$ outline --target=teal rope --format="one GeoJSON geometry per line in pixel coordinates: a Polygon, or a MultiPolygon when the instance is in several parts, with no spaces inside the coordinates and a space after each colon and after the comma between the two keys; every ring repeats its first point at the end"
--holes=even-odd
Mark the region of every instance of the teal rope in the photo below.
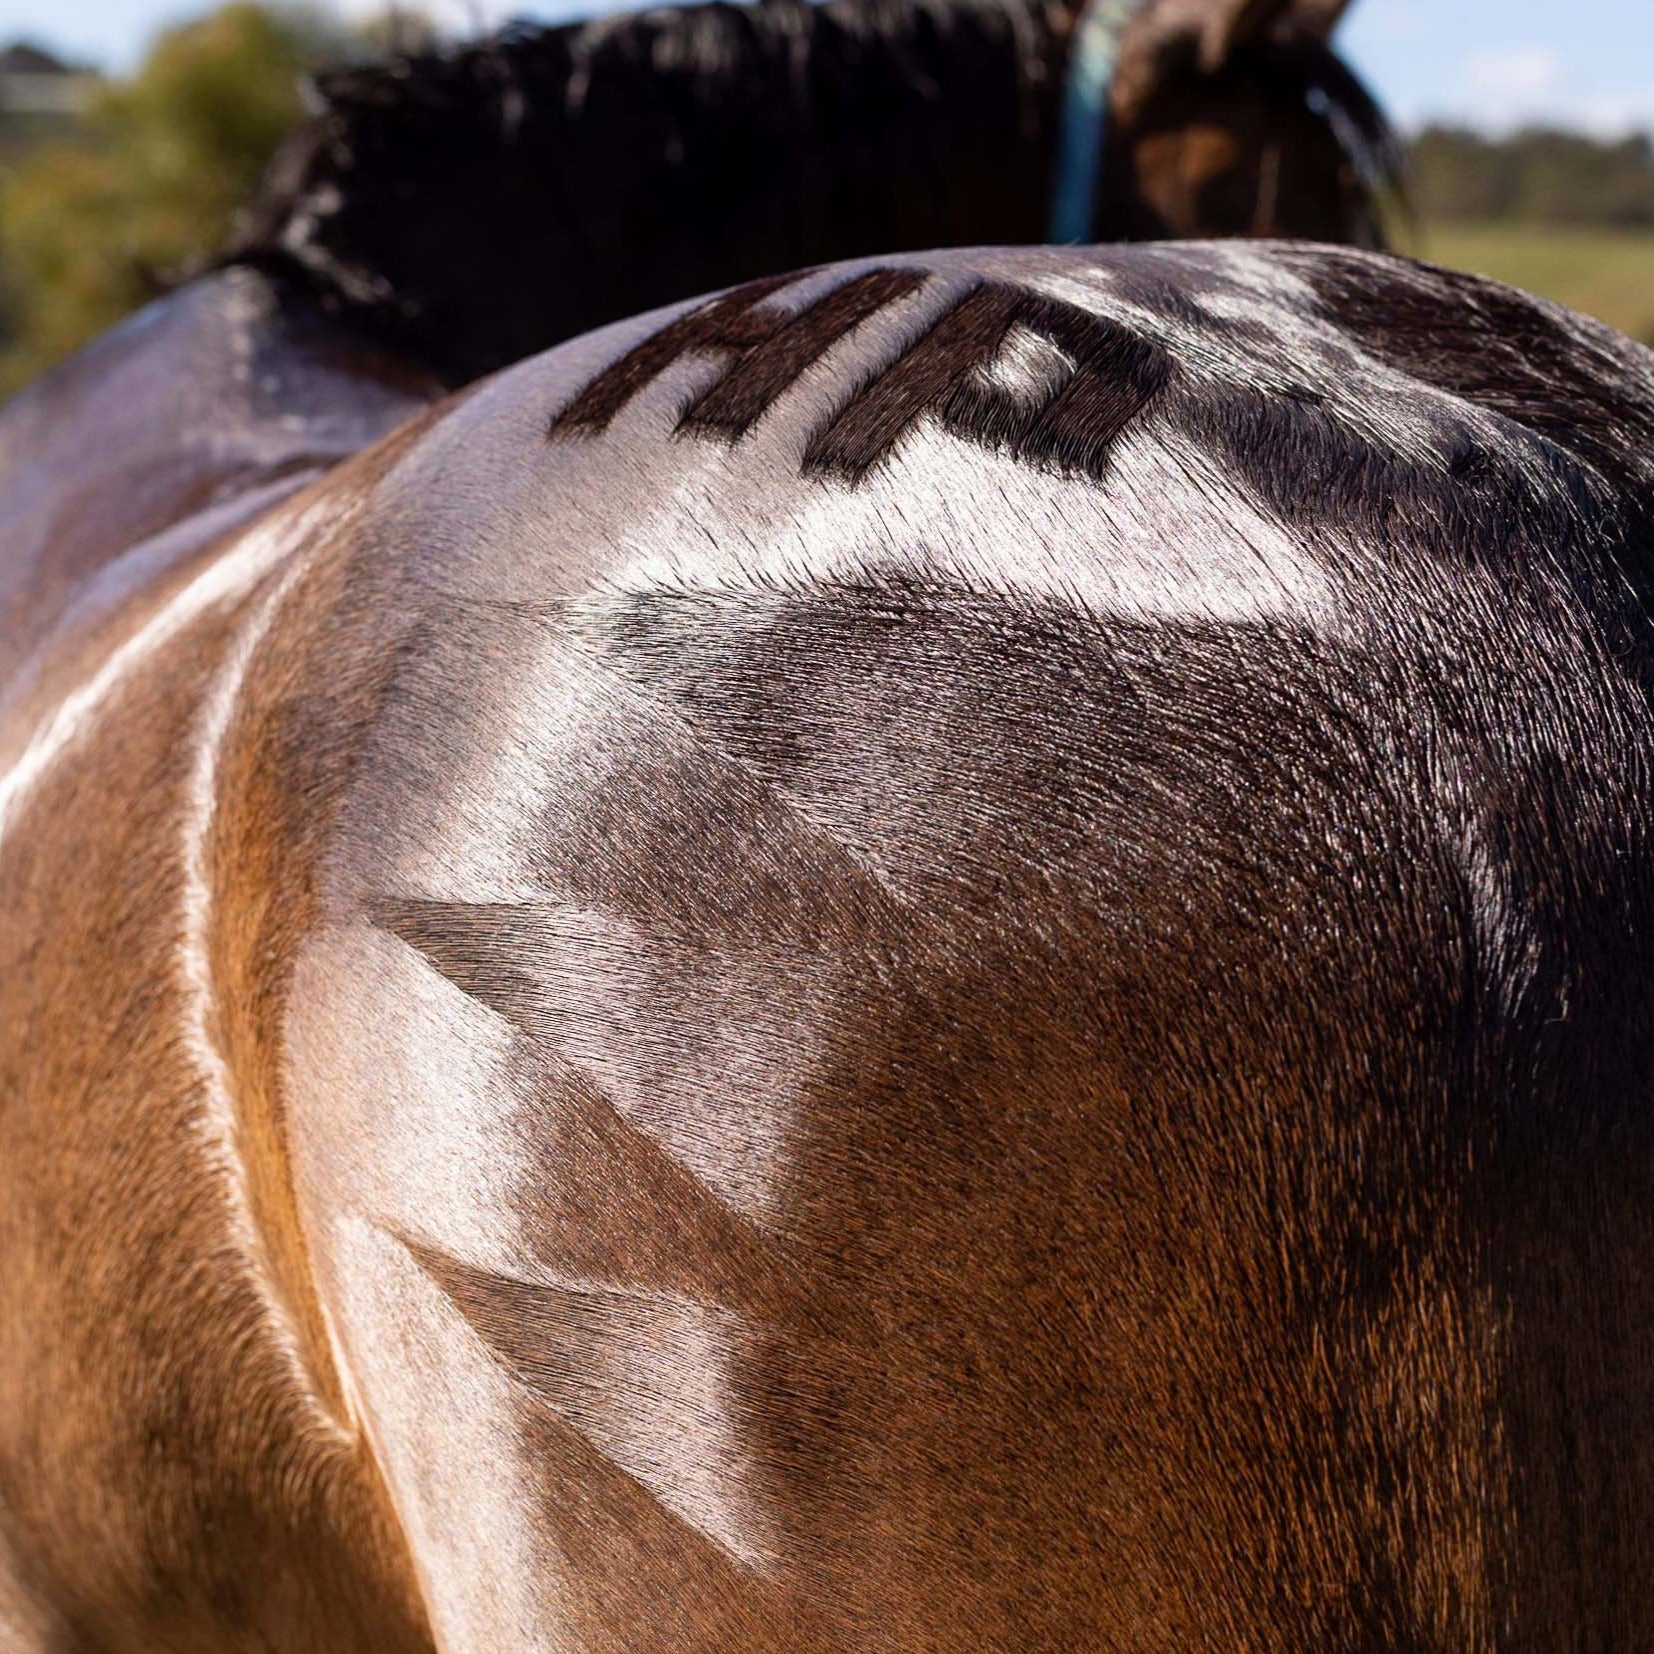
{"type": "Polygon", "coordinates": [[[1122,35],[1141,0],[1088,0],[1076,25],[1065,90],[1058,158],[1047,240],[1063,245],[1094,240],[1097,196],[1106,134],[1108,96],[1122,35]]]}

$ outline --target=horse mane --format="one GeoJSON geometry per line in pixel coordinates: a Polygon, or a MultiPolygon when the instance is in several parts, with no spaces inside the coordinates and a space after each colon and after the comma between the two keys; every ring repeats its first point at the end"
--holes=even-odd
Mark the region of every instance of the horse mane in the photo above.
{"type": "MultiPolygon", "coordinates": [[[[279,152],[229,256],[295,284],[351,327],[401,351],[449,383],[462,383],[591,328],[700,292],[804,266],[878,253],[1045,240],[1070,20],[1061,6],[1025,0],[759,0],[753,5],[714,1],[543,29],[515,26],[480,43],[324,76],[317,86],[318,112],[279,152]]],[[[1286,30],[1242,49],[1222,73],[1250,76],[1278,110],[1311,104],[1339,136],[1370,194],[1394,173],[1395,147],[1379,107],[1322,41],[1286,30]]],[[[1168,232],[1121,211],[1104,218],[1103,234],[1146,239],[1168,232]]],[[[1200,72],[1191,65],[1174,71],[1198,102],[1200,72]]]]}
{"type": "Polygon", "coordinates": [[[515,26],[474,45],[331,74],[318,81],[319,112],[281,148],[228,257],[295,279],[330,311],[414,354],[448,380],[458,383],[611,320],[740,279],[858,254],[984,241],[1041,239],[1046,204],[1026,183],[1051,152],[1060,46],[1045,10],[1026,0],[762,0],[750,6],[719,1],[544,29],[515,26]]]}

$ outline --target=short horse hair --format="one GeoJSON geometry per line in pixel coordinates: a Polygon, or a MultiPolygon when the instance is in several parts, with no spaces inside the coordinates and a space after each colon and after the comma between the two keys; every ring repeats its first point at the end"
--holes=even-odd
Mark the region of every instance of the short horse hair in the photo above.
{"type": "MultiPolygon", "coordinates": [[[[430,429],[369,505],[360,575],[411,630],[339,822],[329,901],[342,916],[296,997],[300,1128],[325,1156],[413,1155],[434,1131],[489,1145],[485,1181],[459,1147],[386,1216],[445,1348],[487,1350],[506,1379],[473,1402],[498,1448],[486,1474],[398,1428],[392,1483],[523,1528],[518,1554],[582,1558],[558,1583],[560,1611],[626,1646],[792,1646],[1494,1648],[1648,1643],[1654,1224],[1650,647],[1654,385],[1649,356],[1607,330],[1485,282],[1355,252],[1267,245],[925,254],[777,279],[594,335],[499,378],[430,429]],[[409,1089],[378,1147],[343,1142],[328,1113],[405,1048],[460,1091],[409,1089]],[[329,1067],[328,1026],[385,1047],[329,1067]]],[[[364,1395],[448,1394],[439,1355],[423,1370],[365,1358],[364,1395]]],[[[389,1269],[341,1240],[331,1269],[389,1269]]],[[[391,1333],[359,1308],[356,1348],[391,1333]]]]}
{"type": "Polygon", "coordinates": [[[0,1638],[25,1648],[624,1649],[628,1654],[1221,1649],[1430,1654],[1654,1648],[1654,394],[1654,357],[1606,329],[1487,282],[1353,251],[1233,244],[903,253],[765,278],[588,334],[417,413],[327,328],[292,329],[253,273],[208,282],[87,356],[8,417],[7,463],[42,552],[11,571],[80,605],[11,684],[0,800],[0,1638]],[[217,472],[125,555],[58,569],[92,503],[161,465],[105,408],[131,386],[143,419],[175,393],[181,447],[338,416],[303,470],[217,472]]]}

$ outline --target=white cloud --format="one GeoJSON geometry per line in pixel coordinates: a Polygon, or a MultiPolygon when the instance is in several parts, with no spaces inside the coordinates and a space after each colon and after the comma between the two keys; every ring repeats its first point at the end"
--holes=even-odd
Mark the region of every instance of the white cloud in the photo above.
{"type": "Polygon", "coordinates": [[[1560,57],[1554,49],[1537,43],[1471,52],[1466,65],[1466,84],[1469,101],[1492,110],[1533,106],[1554,99],[1561,89],[1563,80],[1560,57]]]}
{"type": "Polygon", "coordinates": [[[1564,99],[1560,57],[1551,46],[1529,46],[1502,46],[1489,51],[1472,51],[1464,66],[1464,104],[1479,126],[1510,127],[1541,119],[1564,99]]]}
{"type": "Polygon", "coordinates": [[[1467,56],[1449,118],[1498,134],[1531,125],[1559,126],[1609,137],[1654,127],[1654,93],[1644,95],[1587,90],[1577,85],[1566,69],[1559,51],[1534,42],[1473,51],[1467,56]]]}
{"type": "Polygon", "coordinates": [[[546,24],[556,24],[599,15],[621,4],[641,3],[641,0],[399,0],[395,5],[383,0],[323,0],[331,10],[344,17],[358,22],[385,17],[395,11],[420,14],[432,20],[448,38],[462,40],[493,29],[517,19],[546,24]]]}
{"type": "Polygon", "coordinates": [[[1596,93],[1569,100],[1564,112],[1566,124],[1605,138],[1622,137],[1632,132],[1654,131],[1654,97],[1604,93],[1596,93]]]}

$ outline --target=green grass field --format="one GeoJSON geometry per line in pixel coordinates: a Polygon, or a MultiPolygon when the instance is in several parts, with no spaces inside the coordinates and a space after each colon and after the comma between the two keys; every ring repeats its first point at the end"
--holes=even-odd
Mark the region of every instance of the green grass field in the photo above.
{"type": "Polygon", "coordinates": [[[1437,223],[1425,226],[1417,238],[1398,236],[1399,248],[1447,265],[1482,274],[1526,289],[1598,317],[1644,342],[1654,344],[1654,232],[1559,228],[1541,225],[1473,225],[1437,223]]]}

